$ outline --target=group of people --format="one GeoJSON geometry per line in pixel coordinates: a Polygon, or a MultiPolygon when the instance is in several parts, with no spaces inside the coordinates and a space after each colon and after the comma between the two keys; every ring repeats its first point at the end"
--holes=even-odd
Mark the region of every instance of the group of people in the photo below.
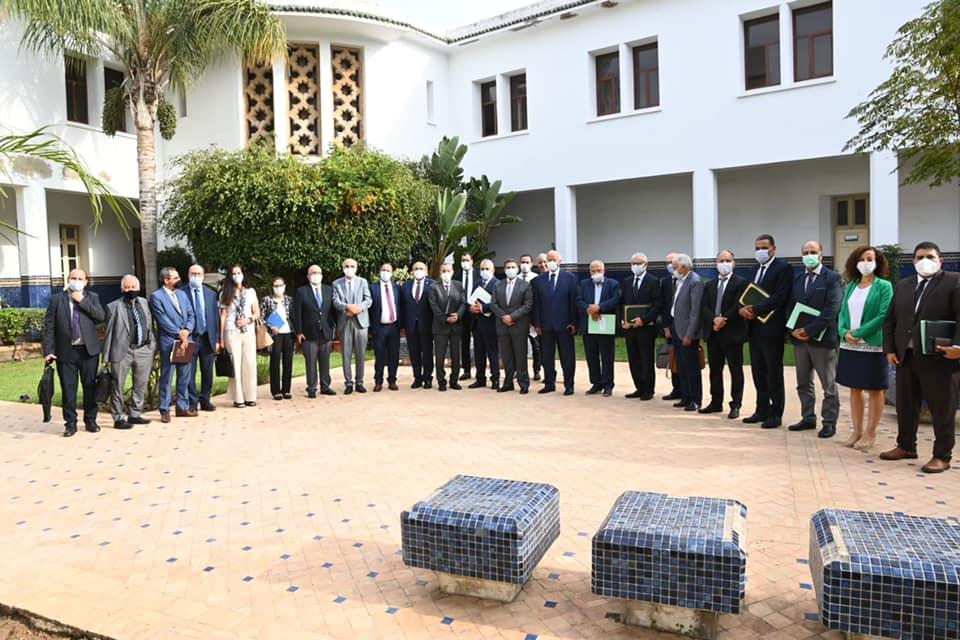
{"type": "Polygon", "coordinates": [[[365,393],[365,355],[369,338],[375,351],[373,392],[397,391],[401,334],[406,336],[415,389],[461,390],[461,382],[474,378],[469,387],[528,394],[531,386],[528,352],[533,352],[533,380],[542,380],[540,395],[558,391],[557,353],[562,374],[563,395],[573,395],[576,364],[575,336],[581,335],[589,373],[588,395],[612,396],[617,336],[624,337],[634,390],[625,396],[645,401],[654,399],[657,355],[669,355],[673,389],[663,399],[686,411],[706,414],[724,412],[724,367],[731,379],[728,419],[739,418],[744,388],[744,344],[748,344],[758,405],[742,422],[769,429],[781,426],[785,404],[784,341],[793,343],[801,418],[790,431],[817,430],[814,374],[822,388],[819,437],[835,436],[840,404],[837,384],[850,388],[852,430],[845,444],[865,451],[874,446],[890,366],[897,368],[898,447],[880,455],[885,460],[917,459],[917,425],[924,400],[932,413],[936,438],[933,457],[922,469],[933,474],[948,469],[954,441],[960,330],[930,350],[920,344],[924,322],[960,322],[960,274],[943,272],[940,251],[933,242],[920,243],[913,252],[917,274],[891,286],[885,254],[868,245],[853,251],[841,274],[823,265],[821,244],[813,239],[802,246],[803,271],[798,275],[778,254],[773,236],[764,234],[755,239],[755,264],[748,278],[737,275],[735,254],[725,250],[716,255],[717,278],[704,282],[687,254],[669,253],[666,278],[648,274],[646,254],[631,256],[631,274],[620,282],[607,277],[603,261],[592,261],[588,279],[562,269],[559,251],[505,260],[501,278],[488,258],[475,265],[469,253],[463,253],[457,274],[452,263],[441,264],[439,281],[429,278],[423,261],[412,264],[412,278],[398,285],[390,263],[381,264],[378,283],[367,283],[350,257],[342,262],[343,275],[328,286],[318,265],[307,268],[307,283],[288,296],[284,278],[274,278],[271,293],[259,300],[237,264],[228,270],[219,295],[204,284],[204,268],[191,265],[186,287],[173,267],[161,269],[162,287],[144,299],[136,276],[122,278],[120,298],[103,308],[95,292],[86,291],[87,274],[78,268],[70,272],[66,291],[53,297],[47,311],[43,350],[48,363],[55,360],[62,386],[65,437],[77,433],[77,380],[83,388],[85,430],[99,432],[94,387],[101,351],[96,325],[106,322],[103,362],[113,372],[114,388],[110,405],[115,429],[149,422],[142,417],[145,392],[156,350],[160,353],[160,421],[197,416],[199,411],[215,411],[211,400],[215,357],[226,352],[233,366],[227,395],[237,409],[256,405],[258,332],[270,334],[270,391],[274,400],[290,399],[294,346],[299,345],[306,361],[307,396],[331,395],[330,356],[334,337],[340,337],[345,394],[365,393]],[[709,365],[709,403],[701,407],[703,362],[709,365]],[[124,403],[123,390],[129,372],[133,377],[131,402],[124,403]],[[665,336],[668,354],[658,354],[657,338],[665,336]]]}

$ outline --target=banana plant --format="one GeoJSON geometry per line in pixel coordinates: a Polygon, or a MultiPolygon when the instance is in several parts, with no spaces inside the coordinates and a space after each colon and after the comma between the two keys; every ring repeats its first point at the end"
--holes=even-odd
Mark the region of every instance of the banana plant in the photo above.
{"type": "Polygon", "coordinates": [[[435,214],[435,239],[434,254],[430,263],[430,272],[432,277],[438,277],[441,266],[448,256],[456,252],[463,239],[476,233],[479,227],[479,222],[462,222],[462,214],[466,203],[467,195],[463,193],[455,193],[445,188],[438,193],[435,214]]]}
{"type": "Polygon", "coordinates": [[[497,253],[490,251],[488,246],[490,231],[504,225],[521,222],[522,218],[512,215],[505,215],[504,210],[516,195],[512,192],[500,194],[502,183],[499,179],[492,183],[484,174],[480,179],[471,179],[467,185],[468,203],[468,217],[478,223],[477,231],[471,235],[465,247],[458,250],[456,258],[458,262],[461,254],[466,250],[470,253],[475,263],[486,258],[494,259],[497,253]]]}

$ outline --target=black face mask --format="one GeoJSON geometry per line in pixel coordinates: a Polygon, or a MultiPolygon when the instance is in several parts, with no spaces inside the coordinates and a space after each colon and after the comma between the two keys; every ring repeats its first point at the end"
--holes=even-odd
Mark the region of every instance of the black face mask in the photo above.
{"type": "Polygon", "coordinates": [[[128,301],[132,301],[139,297],[140,291],[138,290],[131,290],[127,291],[124,291],[122,295],[128,301]]]}

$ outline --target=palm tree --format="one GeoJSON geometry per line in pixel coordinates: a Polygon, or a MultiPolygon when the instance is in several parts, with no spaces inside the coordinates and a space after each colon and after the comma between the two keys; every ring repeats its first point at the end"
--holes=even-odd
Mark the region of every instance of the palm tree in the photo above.
{"type": "Polygon", "coordinates": [[[165,137],[171,137],[176,123],[164,118],[164,94],[168,89],[183,91],[215,61],[231,55],[238,55],[249,61],[269,61],[286,50],[286,37],[282,24],[263,2],[255,0],[0,0],[0,15],[7,14],[24,22],[22,45],[33,52],[63,55],[68,52],[87,57],[96,57],[108,52],[124,65],[123,101],[132,111],[136,130],[140,212],[146,285],[148,292],[157,287],[157,189],[155,132],[158,122],[165,137]]]}

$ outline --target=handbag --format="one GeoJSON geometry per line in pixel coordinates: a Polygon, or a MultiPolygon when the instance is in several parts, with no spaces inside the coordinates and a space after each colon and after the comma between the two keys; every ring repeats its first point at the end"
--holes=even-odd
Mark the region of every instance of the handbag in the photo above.
{"type": "Polygon", "coordinates": [[[233,378],[235,374],[232,358],[228,352],[224,350],[217,354],[215,360],[215,375],[219,377],[233,378]]]}
{"type": "Polygon", "coordinates": [[[114,375],[109,367],[102,367],[99,371],[96,377],[95,390],[96,403],[104,403],[108,402],[112,394],[114,382],[114,375]]]}
{"type": "Polygon", "coordinates": [[[670,368],[672,349],[670,344],[664,343],[658,348],[656,356],[656,367],[659,369],[666,369],[670,368]]]}
{"type": "MultiPolygon", "coordinates": [[[[678,368],[675,351],[672,346],[669,346],[669,368],[672,373],[678,373],[678,368]]],[[[705,353],[702,344],[698,344],[698,357],[700,370],[704,369],[706,365],[705,353]]]]}
{"type": "Polygon", "coordinates": [[[54,368],[51,364],[47,364],[44,368],[37,390],[39,403],[42,405],[43,417],[43,422],[47,423],[51,421],[52,417],[51,409],[54,392],[54,368]]]}
{"type": "Polygon", "coordinates": [[[267,349],[273,345],[273,339],[267,329],[266,325],[262,321],[257,321],[256,326],[256,346],[257,350],[267,349]]]}

